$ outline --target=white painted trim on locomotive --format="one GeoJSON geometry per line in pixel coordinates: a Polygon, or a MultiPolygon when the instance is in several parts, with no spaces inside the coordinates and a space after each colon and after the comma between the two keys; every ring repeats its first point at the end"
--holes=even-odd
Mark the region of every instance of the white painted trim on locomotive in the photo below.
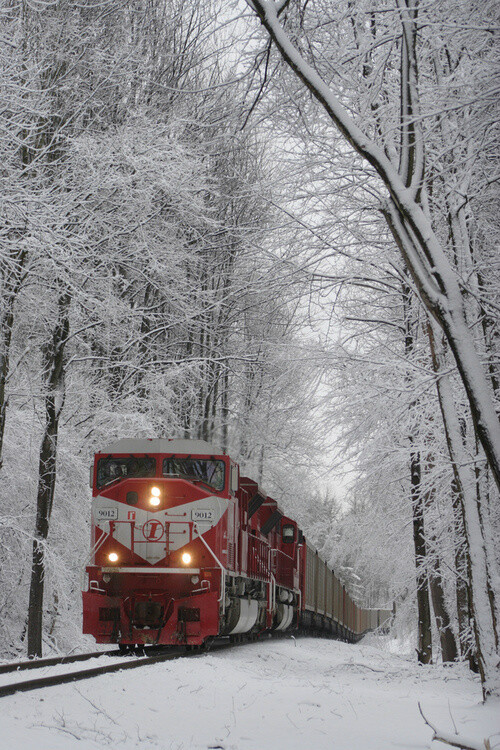
{"type": "Polygon", "coordinates": [[[201,573],[199,568],[169,568],[161,567],[163,568],[133,567],[102,567],[101,570],[104,573],[124,573],[157,574],[167,574],[171,573],[178,574],[187,574],[192,575],[201,573]]]}
{"type": "Polygon", "coordinates": [[[270,575],[268,584],[269,588],[268,599],[268,606],[267,610],[269,615],[273,615],[275,610],[276,604],[276,580],[274,575],[270,571],[270,575]]]}
{"type": "Polygon", "coordinates": [[[288,616],[287,621],[284,627],[283,628],[285,631],[290,626],[293,620],[294,614],[294,609],[292,605],[287,605],[288,607],[288,616]]]}
{"type": "Polygon", "coordinates": [[[93,553],[97,552],[96,545],[101,546],[104,539],[110,536],[111,523],[114,525],[113,538],[127,549],[132,550],[132,546],[130,529],[132,524],[134,535],[134,553],[145,561],[153,564],[165,557],[163,541],[167,541],[166,528],[175,524],[186,527],[185,532],[192,526],[192,537],[184,538],[179,534],[168,536],[169,552],[176,551],[196,538],[200,538],[215,559],[214,554],[202,536],[219,523],[228,508],[230,500],[214,495],[208,496],[180,505],[157,509],[148,509],[131,506],[117,500],[99,495],[92,500],[92,513],[94,524],[104,535],[94,547],[93,553]],[[152,543],[142,534],[143,527],[152,519],[160,521],[162,530],[161,536],[152,543]],[[193,514],[198,510],[209,510],[214,513],[209,521],[193,521],[193,514]],[[98,510],[114,511],[115,518],[99,519],[98,510]]]}
{"type": "Polygon", "coordinates": [[[294,612],[294,608],[290,605],[286,604],[280,604],[284,609],[285,614],[280,623],[275,629],[275,630],[279,631],[286,630],[290,625],[292,621],[294,612]]]}
{"type": "Polygon", "coordinates": [[[250,631],[257,621],[259,608],[258,605],[258,600],[254,599],[249,600],[241,598],[238,598],[240,608],[240,612],[238,621],[234,628],[229,633],[229,635],[244,633],[250,631]]]}

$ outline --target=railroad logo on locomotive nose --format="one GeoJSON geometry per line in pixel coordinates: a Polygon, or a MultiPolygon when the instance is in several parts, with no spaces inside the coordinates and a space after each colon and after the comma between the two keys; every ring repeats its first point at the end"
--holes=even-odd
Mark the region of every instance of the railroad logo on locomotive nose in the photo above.
{"type": "Polygon", "coordinates": [[[149,541],[155,541],[159,540],[163,536],[164,530],[163,524],[157,520],[150,520],[145,523],[142,528],[142,532],[144,537],[149,541]]]}

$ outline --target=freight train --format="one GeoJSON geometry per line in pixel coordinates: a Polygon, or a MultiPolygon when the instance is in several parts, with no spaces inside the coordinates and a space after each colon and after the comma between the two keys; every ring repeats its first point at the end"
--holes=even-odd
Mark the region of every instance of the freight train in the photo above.
{"type": "Polygon", "coordinates": [[[83,594],[83,632],[94,636],[98,643],[117,643],[122,650],[139,645],[199,646],[219,635],[238,640],[273,631],[284,633],[300,628],[322,632],[354,642],[365,632],[389,624],[392,612],[385,609],[365,609],[358,607],[337,577],[304,537],[296,522],[282,511],[275,500],[265,494],[254,480],[240,476],[238,464],[221,450],[203,440],[121,439],[96,454],[91,473],[92,495],[91,550],[83,594]]]}

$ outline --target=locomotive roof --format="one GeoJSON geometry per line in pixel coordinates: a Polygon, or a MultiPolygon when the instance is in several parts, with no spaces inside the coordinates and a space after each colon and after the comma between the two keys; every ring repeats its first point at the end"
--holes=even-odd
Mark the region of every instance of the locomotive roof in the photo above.
{"type": "Polygon", "coordinates": [[[222,455],[225,453],[220,448],[205,441],[201,440],[177,439],[153,438],[148,439],[128,438],[122,438],[109,445],[105,446],[100,452],[105,453],[170,453],[212,455],[222,455]]]}

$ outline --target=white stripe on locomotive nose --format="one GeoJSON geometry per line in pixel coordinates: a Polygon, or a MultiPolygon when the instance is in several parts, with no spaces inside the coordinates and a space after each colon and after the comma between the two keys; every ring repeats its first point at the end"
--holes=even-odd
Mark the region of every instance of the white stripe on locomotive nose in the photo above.
{"type": "Polygon", "coordinates": [[[211,496],[177,506],[157,511],[134,507],[99,495],[93,501],[94,524],[108,535],[113,523],[113,538],[128,549],[132,549],[132,538],[131,529],[133,525],[134,553],[149,563],[155,563],[165,557],[166,529],[169,528],[169,551],[175,551],[190,541],[190,525],[192,521],[192,539],[197,538],[199,534],[203,535],[219,522],[228,506],[228,500],[217,496],[211,496]],[[106,513],[97,513],[105,509],[106,513]],[[103,514],[106,518],[98,518],[103,514]]]}

